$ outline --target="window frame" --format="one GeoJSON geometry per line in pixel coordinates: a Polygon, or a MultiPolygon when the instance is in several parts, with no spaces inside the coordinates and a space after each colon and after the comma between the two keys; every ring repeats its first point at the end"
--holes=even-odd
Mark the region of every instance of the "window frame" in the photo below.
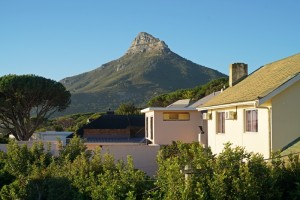
{"type": "Polygon", "coordinates": [[[163,112],[163,121],[190,121],[190,112],[163,112]],[[173,115],[172,118],[168,117],[170,118],[166,118],[165,115],[171,115],[169,114],[173,115]],[[187,115],[187,118],[180,118],[180,115],[187,115]]]}
{"type": "Polygon", "coordinates": [[[245,112],[245,118],[244,122],[245,128],[245,133],[258,133],[258,109],[246,109],[245,112]],[[248,123],[248,120],[248,112],[250,112],[250,119],[248,123]],[[256,113],[254,116],[254,112],[256,113]]]}
{"type": "Polygon", "coordinates": [[[149,120],[147,116],[145,119],[145,132],[146,138],[148,138],[148,134],[149,130],[148,131],[149,127],[149,123],[148,120],[149,120]]]}
{"type": "Polygon", "coordinates": [[[153,140],[154,138],[154,129],[153,131],[154,127],[154,120],[153,122],[154,118],[152,115],[150,118],[150,139],[153,140]]]}
{"type": "Polygon", "coordinates": [[[222,112],[216,112],[216,133],[219,134],[225,134],[225,111],[220,111],[222,112]]]}

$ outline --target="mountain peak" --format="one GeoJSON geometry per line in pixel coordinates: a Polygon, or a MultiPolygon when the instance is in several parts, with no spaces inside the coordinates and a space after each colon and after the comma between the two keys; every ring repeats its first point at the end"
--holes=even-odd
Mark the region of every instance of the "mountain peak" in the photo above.
{"type": "Polygon", "coordinates": [[[145,32],[140,32],[137,36],[133,41],[129,49],[128,49],[126,54],[133,54],[146,52],[153,51],[165,52],[170,50],[163,40],[162,41],[145,32]]]}

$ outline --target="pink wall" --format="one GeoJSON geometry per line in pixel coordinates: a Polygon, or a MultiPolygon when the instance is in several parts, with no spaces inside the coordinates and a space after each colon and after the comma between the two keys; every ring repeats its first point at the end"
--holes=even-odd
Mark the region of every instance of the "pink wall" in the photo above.
{"type": "MultiPolygon", "coordinates": [[[[163,118],[163,112],[165,111],[159,111],[155,110],[157,111],[151,111],[146,113],[145,117],[148,117],[148,121],[152,115],[154,120],[153,129],[153,141],[152,139],[153,144],[157,144],[161,145],[170,144],[174,141],[180,141],[186,143],[190,143],[194,141],[198,141],[198,135],[200,131],[198,126],[200,125],[200,113],[197,111],[188,111],[190,114],[190,120],[188,121],[164,121],[163,118]]],[[[150,134],[150,123],[148,123],[148,131],[150,134]]],[[[150,136],[147,138],[150,139],[150,136]]]]}

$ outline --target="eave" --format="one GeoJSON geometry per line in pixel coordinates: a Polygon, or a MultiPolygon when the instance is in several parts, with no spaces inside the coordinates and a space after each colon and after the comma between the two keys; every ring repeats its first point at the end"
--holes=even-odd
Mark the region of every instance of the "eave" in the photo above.
{"type": "Polygon", "coordinates": [[[254,101],[240,102],[233,103],[227,104],[216,105],[204,107],[198,107],[197,110],[199,111],[210,110],[219,109],[231,107],[242,106],[254,106],[255,108],[256,103],[255,99],[254,101]]]}
{"type": "Polygon", "coordinates": [[[262,105],[263,104],[274,97],[275,96],[277,95],[300,80],[300,73],[298,73],[293,76],[293,77],[289,79],[281,85],[269,93],[265,96],[258,99],[258,105],[262,105]]]}
{"type": "Polygon", "coordinates": [[[163,107],[150,107],[146,108],[142,110],[141,109],[141,113],[145,113],[153,111],[198,111],[196,110],[198,109],[189,107],[183,108],[177,108],[171,107],[173,108],[163,107]]]}

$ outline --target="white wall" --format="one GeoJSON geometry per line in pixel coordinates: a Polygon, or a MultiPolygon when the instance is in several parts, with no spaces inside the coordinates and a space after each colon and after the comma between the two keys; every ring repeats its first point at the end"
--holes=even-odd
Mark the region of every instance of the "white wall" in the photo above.
{"type": "MultiPolygon", "coordinates": [[[[17,141],[17,144],[20,145],[27,145],[29,149],[30,147],[31,149],[31,146],[35,143],[37,143],[42,142],[44,145],[44,149],[47,150],[48,148],[49,143],[50,145],[50,150],[53,155],[58,155],[58,147],[59,145],[57,141],[17,141]]],[[[4,152],[7,152],[7,144],[0,144],[0,150],[4,152]]]]}
{"type": "MultiPolygon", "coordinates": [[[[190,114],[190,120],[186,121],[164,121],[163,118],[163,112],[165,111],[153,111],[151,112],[147,112],[145,116],[146,117],[148,117],[148,133],[150,136],[150,118],[152,115],[154,120],[153,134],[154,132],[153,139],[152,141],[149,136],[146,138],[150,140],[154,143],[152,144],[157,144],[161,145],[170,144],[174,141],[181,141],[186,143],[190,143],[194,141],[198,141],[198,134],[200,131],[199,127],[200,123],[200,113],[197,111],[179,111],[182,112],[189,112],[190,114]]],[[[169,111],[167,112],[171,112],[173,111],[169,111]]]]}
{"type": "Polygon", "coordinates": [[[59,139],[62,141],[63,145],[66,145],[66,137],[70,135],[71,134],[73,133],[71,132],[63,132],[49,131],[45,131],[47,132],[43,132],[35,133],[35,134],[37,138],[35,139],[39,140],[39,139],[43,141],[57,141],[59,139]]]}
{"type": "Polygon", "coordinates": [[[128,145],[124,144],[126,145],[118,145],[102,146],[102,152],[105,153],[109,153],[113,155],[116,160],[120,160],[127,161],[127,156],[130,155],[133,159],[133,161],[135,168],[139,169],[145,172],[150,176],[156,175],[156,174],[158,167],[156,160],[157,154],[160,148],[159,146],[137,145],[128,145]]]}
{"type": "Polygon", "coordinates": [[[208,121],[208,146],[210,146],[213,152],[217,154],[222,152],[225,143],[229,142],[233,144],[233,146],[240,146],[245,147],[248,152],[254,152],[263,154],[264,158],[269,158],[269,143],[268,136],[269,132],[268,121],[268,111],[265,109],[258,109],[258,132],[253,132],[249,133],[245,132],[245,109],[252,109],[249,107],[231,107],[233,108],[221,109],[207,112],[212,112],[212,119],[208,121]],[[230,111],[237,111],[237,118],[233,120],[225,120],[225,133],[217,133],[217,125],[216,114],[218,110],[218,112],[225,111],[223,112],[230,111]]]}
{"type": "Polygon", "coordinates": [[[273,151],[277,151],[290,143],[294,140],[300,137],[300,80],[298,82],[273,98],[272,101],[272,130],[273,134],[272,141],[272,147],[273,151]]]}
{"type": "MultiPolygon", "coordinates": [[[[127,161],[127,157],[128,155],[132,156],[135,168],[139,169],[145,172],[150,176],[152,176],[156,174],[158,167],[156,160],[157,155],[160,148],[160,146],[137,145],[137,144],[134,145],[130,144],[106,145],[94,143],[85,143],[87,146],[89,150],[94,150],[96,146],[101,146],[102,150],[102,156],[106,153],[110,153],[114,156],[115,160],[122,160],[126,162],[127,161]]],[[[51,150],[52,154],[57,155],[58,155],[58,148],[57,150],[58,145],[57,142],[51,142],[51,150]]],[[[30,147],[31,147],[34,142],[28,141],[30,142],[18,142],[19,145],[27,144],[29,148],[30,147]]],[[[6,152],[7,150],[7,145],[5,144],[0,144],[0,150],[6,152]]],[[[46,150],[47,146],[48,142],[44,142],[44,146],[46,150]]]]}

